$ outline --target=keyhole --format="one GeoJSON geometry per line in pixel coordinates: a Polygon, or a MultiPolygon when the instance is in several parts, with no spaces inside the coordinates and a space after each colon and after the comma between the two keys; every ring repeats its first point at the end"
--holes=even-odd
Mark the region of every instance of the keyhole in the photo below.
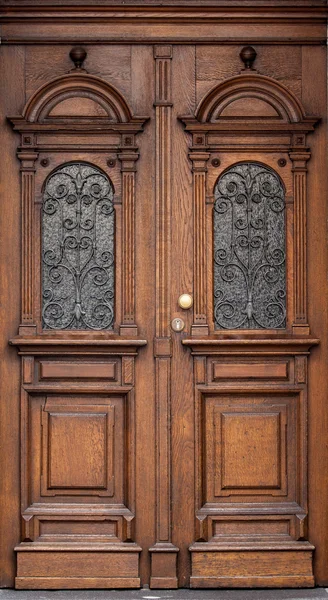
{"type": "Polygon", "coordinates": [[[180,318],[175,318],[174,320],[173,318],[171,325],[172,329],[176,332],[179,332],[183,330],[185,325],[184,321],[180,318]]]}

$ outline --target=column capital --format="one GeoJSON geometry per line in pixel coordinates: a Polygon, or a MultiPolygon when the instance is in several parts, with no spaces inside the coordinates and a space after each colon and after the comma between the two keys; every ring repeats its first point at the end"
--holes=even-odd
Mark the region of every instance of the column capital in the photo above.
{"type": "Polygon", "coordinates": [[[193,172],[207,172],[207,162],[210,157],[210,153],[208,152],[197,151],[193,151],[188,154],[189,158],[192,163],[192,168],[193,172]]]}
{"type": "Polygon", "coordinates": [[[131,149],[128,149],[120,148],[120,152],[117,156],[121,163],[121,171],[124,172],[136,172],[136,164],[135,164],[139,158],[139,152],[135,151],[131,151],[131,149]]]}
{"type": "Polygon", "coordinates": [[[292,148],[289,153],[289,157],[293,164],[292,170],[295,171],[301,170],[302,171],[306,171],[307,169],[307,163],[310,159],[311,158],[311,154],[308,150],[304,149],[304,150],[300,149],[292,148]]]}
{"type": "Polygon", "coordinates": [[[20,170],[23,171],[30,171],[35,172],[35,163],[38,158],[39,154],[37,152],[30,150],[32,149],[26,150],[28,149],[24,150],[21,149],[17,151],[17,156],[21,163],[21,167],[20,170]]]}

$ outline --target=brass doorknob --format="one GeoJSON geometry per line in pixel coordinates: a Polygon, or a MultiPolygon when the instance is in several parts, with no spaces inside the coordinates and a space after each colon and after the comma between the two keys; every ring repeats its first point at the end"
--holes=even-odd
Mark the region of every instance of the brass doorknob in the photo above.
{"type": "Polygon", "coordinates": [[[179,307],[186,310],[187,309],[191,308],[191,307],[193,304],[193,300],[191,295],[186,293],[185,293],[181,295],[180,296],[178,300],[179,307]]]}

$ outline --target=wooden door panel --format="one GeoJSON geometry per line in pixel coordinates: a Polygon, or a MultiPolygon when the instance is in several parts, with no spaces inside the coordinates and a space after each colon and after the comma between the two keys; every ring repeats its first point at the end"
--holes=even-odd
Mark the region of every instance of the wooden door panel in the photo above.
{"type": "MultiPolygon", "coordinates": [[[[228,404],[215,407],[214,412],[215,465],[214,472],[214,494],[215,498],[222,496],[237,497],[241,495],[255,495],[260,502],[262,495],[277,496],[285,496],[287,491],[286,473],[287,469],[286,458],[286,411],[285,407],[272,405],[265,396],[261,400],[262,407],[254,405],[251,398],[243,397],[243,403],[232,397],[232,405],[228,404]],[[237,406],[232,406],[235,399],[237,406]]],[[[289,447],[289,452],[295,460],[295,453],[289,447]]],[[[284,401],[279,397],[278,404],[284,401]]]]}
{"type": "Polygon", "coordinates": [[[243,380],[245,385],[258,380],[265,380],[269,381],[276,380],[291,381],[294,373],[289,370],[293,369],[293,361],[287,360],[268,360],[262,363],[257,360],[246,359],[242,362],[237,361],[232,361],[228,359],[222,359],[220,360],[208,360],[209,376],[208,374],[209,381],[218,382],[238,380],[243,380]]]}
{"type": "MultiPolygon", "coordinates": [[[[307,5],[293,0],[293,7],[255,7],[202,6],[182,0],[172,4],[114,7],[97,6],[90,12],[84,0],[67,6],[60,0],[56,9],[28,0],[29,8],[13,7],[4,6],[2,60],[4,64],[6,96],[0,95],[6,121],[2,129],[6,147],[2,235],[4,246],[3,354],[5,402],[0,403],[0,424],[12,463],[9,473],[7,456],[3,456],[5,506],[1,558],[4,564],[2,584],[28,589],[153,587],[300,587],[327,582],[327,549],[325,491],[326,448],[321,442],[326,413],[325,346],[326,311],[325,196],[325,131],[319,121],[326,112],[325,64],[326,10],[323,0],[307,5]],[[110,327],[81,326],[86,313],[79,283],[51,309],[50,320],[45,318],[46,305],[61,276],[57,268],[50,293],[45,287],[44,250],[50,262],[66,245],[86,251],[88,235],[78,177],[74,174],[82,226],[74,224],[75,213],[68,212],[61,222],[73,231],[69,242],[57,232],[48,247],[44,240],[59,223],[45,220],[51,178],[75,166],[97,170],[112,186],[114,282],[110,303],[115,315],[110,327]],[[217,214],[225,211],[219,183],[234,169],[245,170],[260,169],[281,185],[275,202],[284,201],[279,250],[285,252],[286,302],[280,295],[273,304],[286,313],[273,329],[253,318],[260,301],[270,302],[268,288],[254,289],[232,309],[234,297],[220,297],[218,270],[227,268],[219,282],[233,280],[233,268],[243,269],[251,279],[251,268],[243,263],[246,238],[236,238],[230,248],[242,241],[231,271],[225,261],[228,235],[218,225],[217,214]],[[192,295],[192,307],[185,311],[177,301],[183,292],[192,295]],[[75,309],[60,328],[59,313],[66,303],[75,309]],[[241,313],[244,327],[230,321],[233,310],[241,313]],[[225,320],[217,318],[220,299],[225,305],[225,320]],[[184,328],[175,332],[170,324],[177,317],[184,328]],[[21,504],[21,535],[17,520],[19,496],[21,504]],[[88,42],[84,49],[76,47],[82,39],[88,42]],[[251,41],[256,53],[243,47],[251,41]],[[319,76],[313,87],[313,71],[319,76]]],[[[238,199],[237,230],[245,232],[243,208],[242,196],[238,199]]],[[[78,279],[83,272],[67,254],[63,269],[70,267],[78,279]]],[[[266,273],[274,281],[275,254],[266,273]]],[[[261,234],[261,213],[253,228],[261,234]]],[[[76,202],[70,194],[70,212],[76,202]]],[[[96,257],[96,237],[91,239],[96,257]]],[[[273,232],[275,219],[268,217],[273,232]]]]}
{"type": "Polygon", "coordinates": [[[123,453],[122,442],[123,435],[122,414],[115,418],[120,407],[113,401],[107,406],[102,403],[99,405],[96,398],[90,398],[88,404],[82,403],[80,398],[70,396],[70,398],[46,398],[42,411],[42,459],[41,496],[82,495],[89,495],[108,496],[119,501],[121,494],[116,495],[121,487],[117,477],[123,472],[122,457],[123,453]],[[116,439],[115,465],[116,477],[114,473],[114,453],[115,437],[116,439]],[[117,448],[117,443],[121,439],[121,448],[117,448]]]}
{"type": "Polygon", "coordinates": [[[36,367],[39,368],[39,381],[48,380],[52,381],[73,380],[77,381],[82,380],[104,380],[119,384],[120,370],[121,365],[120,365],[119,361],[95,362],[85,361],[54,361],[44,360],[37,363],[36,367]]]}

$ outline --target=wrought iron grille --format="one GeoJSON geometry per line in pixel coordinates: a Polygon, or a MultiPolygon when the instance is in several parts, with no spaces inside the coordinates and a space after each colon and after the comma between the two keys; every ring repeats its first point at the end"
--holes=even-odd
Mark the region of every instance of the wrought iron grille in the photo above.
{"type": "Polygon", "coordinates": [[[90,329],[94,330],[109,329],[113,328],[114,312],[114,213],[112,184],[105,174],[98,169],[86,163],[70,163],[60,167],[47,179],[44,192],[42,211],[42,293],[43,299],[42,314],[43,328],[59,330],[67,329],[78,330],[90,329]]]}
{"type": "Polygon", "coordinates": [[[278,176],[272,169],[253,162],[234,165],[220,177],[215,188],[214,219],[214,319],[216,329],[273,329],[286,327],[286,277],[285,254],[285,202],[283,186],[278,176]]]}

